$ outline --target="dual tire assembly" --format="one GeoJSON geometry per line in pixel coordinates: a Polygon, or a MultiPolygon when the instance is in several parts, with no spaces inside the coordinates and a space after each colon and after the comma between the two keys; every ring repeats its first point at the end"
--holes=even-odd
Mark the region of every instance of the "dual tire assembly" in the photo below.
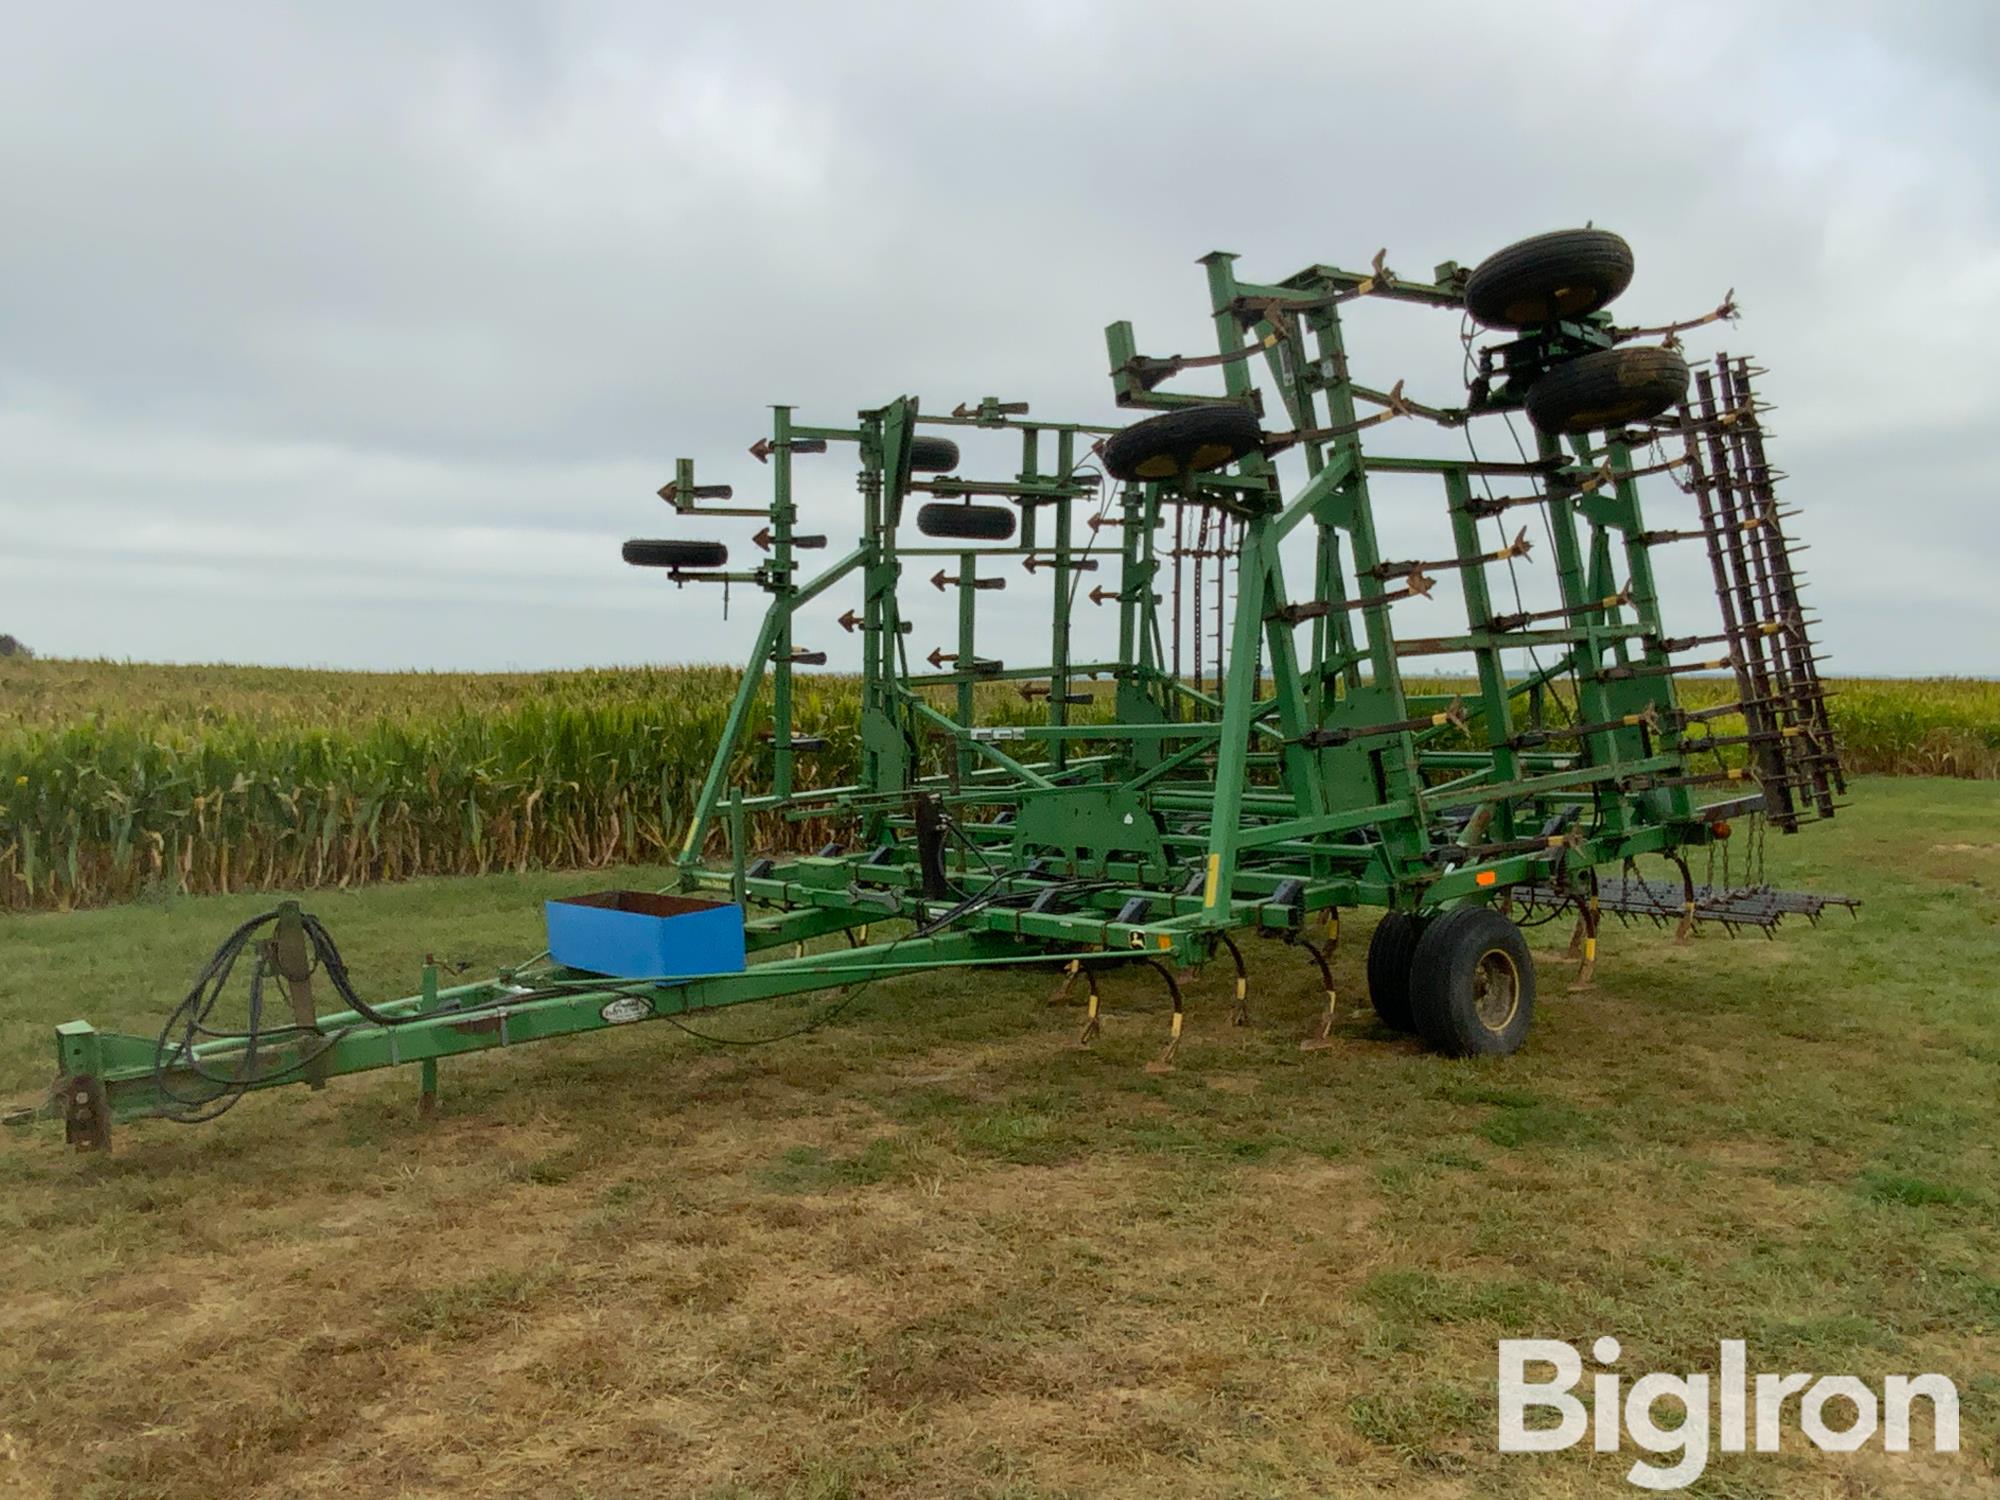
{"type": "Polygon", "coordinates": [[[1489,906],[1466,906],[1428,917],[1392,910],[1384,914],[1369,944],[1366,967],[1371,1000],[1380,1020],[1393,1030],[1416,1033],[1435,1050],[1450,1056],[1507,1055],[1519,1049],[1532,1022],[1536,987],[1533,961],[1520,927],[1489,906]]]}
{"type": "MultiPolygon", "coordinates": [[[[1627,289],[1635,269],[1631,247],[1621,236],[1600,228],[1559,230],[1522,240],[1487,257],[1466,278],[1463,299],[1472,318],[1490,328],[1524,331],[1565,319],[1584,319],[1600,311],[1627,289]]],[[[1621,345],[1589,352],[1554,365],[1528,386],[1522,405],[1537,430],[1554,435],[1582,434],[1650,420],[1684,400],[1690,370],[1676,349],[1652,345],[1621,345]]]]}

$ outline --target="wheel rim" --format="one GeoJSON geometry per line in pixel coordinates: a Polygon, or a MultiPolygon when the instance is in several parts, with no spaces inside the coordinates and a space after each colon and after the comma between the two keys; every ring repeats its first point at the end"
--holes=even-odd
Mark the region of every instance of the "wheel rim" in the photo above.
{"type": "Polygon", "coordinates": [[[1519,972],[1511,956],[1502,949],[1491,949],[1481,956],[1474,974],[1473,985],[1474,1010],[1481,1024],[1493,1033],[1504,1032],[1519,1011],[1521,989],[1519,972]]]}

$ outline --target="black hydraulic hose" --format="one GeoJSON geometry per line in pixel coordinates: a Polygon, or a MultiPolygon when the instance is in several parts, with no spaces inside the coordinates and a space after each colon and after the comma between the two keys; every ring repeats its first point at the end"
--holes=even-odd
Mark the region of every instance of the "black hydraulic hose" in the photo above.
{"type": "MultiPolygon", "coordinates": [[[[300,1022],[267,1028],[264,1022],[264,985],[270,971],[265,955],[258,953],[251,968],[246,1026],[240,1031],[221,1030],[208,1024],[243,953],[258,932],[279,920],[283,911],[274,908],[245,921],[232,931],[201,966],[189,990],[170,1014],[157,1039],[153,1061],[153,1083],[165,1115],[181,1123],[203,1123],[226,1113],[254,1086],[296,1076],[353,1029],[350,1025],[325,1035],[300,1022]],[[277,1039],[303,1035],[320,1036],[322,1044],[280,1069],[259,1073],[259,1053],[277,1039]],[[242,1042],[228,1072],[206,1069],[195,1051],[197,1039],[242,1042]],[[169,1079],[176,1066],[214,1090],[192,1096],[178,1091],[169,1079]]],[[[1001,889],[1016,872],[987,865],[992,877],[983,887],[889,943],[885,961],[907,940],[935,935],[977,910],[1031,900],[1048,888],[1073,893],[1115,887],[1114,881],[1073,879],[1025,893],[1001,889]]],[[[330,932],[318,918],[302,912],[302,926],[317,966],[324,970],[341,1000],[366,1023],[385,1028],[433,1022],[440,1012],[397,1014],[374,1007],[359,994],[330,932]]],[[[695,1037],[731,1045],[762,1045],[813,1030],[835,1017],[875,981],[871,978],[854,987],[837,1005],[800,1028],[768,1038],[739,1039],[714,1036],[689,1027],[673,1016],[662,1017],[695,1037]]],[[[567,988],[512,990],[474,1004],[451,1008],[454,1016],[569,994],[567,988]]]]}

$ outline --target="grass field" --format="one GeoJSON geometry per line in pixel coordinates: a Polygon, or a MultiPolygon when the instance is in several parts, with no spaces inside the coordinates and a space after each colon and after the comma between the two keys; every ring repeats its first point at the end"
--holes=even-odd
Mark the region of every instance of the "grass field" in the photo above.
{"type": "MultiPolygon", "coordinates": [[[[737,682],[734,668],[643,669],[536,674],[371,674],[255,668],[0,660],[0,910],[85,906],[156,894],[356,885],[419,875],[594,867],[661,857],[676,848],[737,682]]],[[[2000,682],[1945,680],[1838,683],[1833,718],[1852,771],[1992,778],[2000,775],[2000,682]]],[[[797,731],[827,738],[827,751],[800,760],[801,788],[853,781],[858,761],[855,679],[817,673],[799,678],[797,731]]],[[[982,718],[1001,723],[1043,712],[999,684],[982,690],[982,718]]],[[[1681,692],[1691,707],[1722,702],[1733,690],[1720,679],[1686,679],[1681,692]]],[[[827,829],[772,821],[761,836],[816,847],[827,829]]],[[[768,749],[752,744],[733,770],[744,781],[768,771],[768,749]]]]}
{"type": "MultiPolygon", "coordinates": [[[[1949,1374],[1963,1396],[1964,1452],[1908,1455],[1812,1453],[1789,1422],[1781,1456],[1715,1457],[1695,1494],[1729,1497],[1989,1496],[2000,1490],[2000,1027],[1991,975],[2000,943],[2000,794],[1983,783],[1869,779],[1834,823],[1770,844],[1772,877],[1866,897],[1862,920],[1676,947],[1665,933],[1610,926],[1595,988],[1566,993],[1561,925],[1540,929],[1544,1001],[1527,1050],[1503,1062],[1442,1062],[1374,1026],[1359,995],[1366,921],[1352,922],[1337,968],[1347,1006],[1336,1051],[1298,1052],[1320,998],[1305,961],[1277,945],[1252,948],[1254,1027],[1232,1031],[1222,973],[1197,985],[1179,1072],[1143,1073],[1165,1030],[1157,993],[1116,976],[1102,1043],[1075,1049],[1076,1013],[1045,1008],[1040,980],[885,981],[821,1031],[765,1048],[719,1047],[661,1026],[446,1064],[444,1116],[421,1122],[408,1073],[254,1097],[214,1126],[131,1125],[110,1158],[68,1155],[48,1125],[0,1147],[0,1494],[43,1497],[730,1496],[1484,1496],[1539,1500],[1625,1493],[1626,1455],[1494,1453],[1494,1342],[1503,1336],[1620,1337],[1625,1372],[1713,1370],[1718,1339],[1747,1337],[1752,1369],[1949,1374]]],[[[7,920],[0,928],[0,1093],[45,1083],[51,1023],[74,1016],[150,1030],[203,955],[258,899],[220,896],[7,920]]],[[[500,875],[315,895],[367,992],[404,993],[426,949],[490,967],[539,947],[537,897],[602,884],[605,875],[500,875]]],[[[714,1028],[744,1038],[798,1024],[809,1001],[733,1011],[714,1028]]]]}

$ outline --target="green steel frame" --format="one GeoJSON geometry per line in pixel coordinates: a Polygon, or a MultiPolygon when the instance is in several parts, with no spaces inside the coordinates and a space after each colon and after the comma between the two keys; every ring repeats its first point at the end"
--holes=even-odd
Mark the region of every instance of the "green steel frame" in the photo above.
{"type": "MultiPolygon", "coordinates": [[[[1304,438],[1305,486],[1284,496],[1276,465],[1262,456],[1187,484],[1129,485],[1115,496],[1118,549],[1118,660],[1077,664],[1069,652],[1079,563],[1098,561],[1076,539],[1075,510],[1099,495],[1084,441],[1109,429],[1029,420],[993,402],[927,417],[908,398],[863,415],[857,429],[797,428],[780,408],[768,447],[774,471],[771,564],[750,576],[774,597],[683,845],[686,880],[777,905],[880,914],[856,893],[909,891],[918,880],[905,805],[919,793],[948,807],[970,842],[1036,872],[1012,876],[1024,891],[1053,878],[1089,875],[1117,882],[1067,911],[1030,917],[1005,907],[967,919],[974,928],[1119,950],[1140,947],[1200,963],[1218,931],[1249,927],[1299,931],[1307,914],[1361,903],[1430,909],[1487,896],[1560,867],[1580,883],[1594,866],[1707,841],[1717,815],[1698,806],[1674,725],[1676,704],[1629,443],[1540,440],[1539,463],[1373,456],[1363,450],[1360,404],[1393,400],[1348,378],[1338,306],[1354,294],[1457,309],[1456,288],[1314,266],[1276,285],[1239,282],[1227,254],[1206,262],[1228,400],[1261,403],[1244,351],[1262,351],[1288,419],[1304,438]],[[851,572],[862,578],[864,772],[860,784],[800,794],[792,789],[789,638],[793,615],[851,572]],[[1371,473],[1434,474],[1444,489],[1469,620],[1464,634],[1398,645],[1368,493],[1371,473]],[[1216,694],[1188,685],[1163,660],[1158,532],[1174,506],[1219,506],[1241,525],[1229,645],[1216,694]],[[1509,554],[1480,540],[1472,482],[1490,474],[1545,481],[1565,623],[1549,629],[1495,631],[1487,570],[1509,554]],[[791,444],[799,439],[857,445],[866,506],[861,547],[803,585],[792,582],[791,444]],[[975,625],[982,558],[1043,558],[1055,582],[1050,661],[1025,667],[981,660],[975,625]],[[952,671],[913,672],[896,599],[905,555],[955,559],[960,622],[952,671]],[[1022,538],[1011,547],[898,547],[903,504],[912,493],[1010,499],[1022,509],[1022,538]],[[1021,436],[1021,469],[1010,481],[911,478],[903,447],[916,426],[1008,428],[1021,436]],[[736,829],[751,812],[853,819],[860,835],[851,854],[785,861],[751,875],[736,829]],[[1448,699],[1405,692],[1401,656],[1452,651],[1476,659],[1483,746],[1468,741],[1448,699]],[[980,725],[973,688],[989,681],[1045,683],[1046,723],[980,725]],[[768,791],[725,789],[769,675],[774,754],[768,791]],[[1541,717],[1549,681],[1574,679],[1577,717],[1595,727],[1563,748],[1516,749],[1518,736],[1562,732],[1541,717]],[[1307,525],[1317,536],[1307,607],[1293,607],[1280,543],[1307,525]],[[1083,678],[1114,679],[1113,720],[1077,723],[1071,697],[1083,678]],[[1533,646],[1557,652],[1557,665],[1529,678],[1509,678],[1502,652],[1533,646]],[[732,830],[727,871],[702,862],[712,824],[726,813],[732,830]],[[1588,831],[1525,836],[1580,806],[1591,809],[1588,831]],[[1486,840],[1468,851],[1464,812],[1478,807],[1486,840]],[[1143,901],[1145,921],[1106,919],[1143,901]],[[927,774],[920,746],[946,743],[927,774]],[[1262,304],[1273,317],[1246,324],[1242,309],[1262,304]],[[1174,876],[1199,871],[1198,890],[1174,876]]],[[[1143,385],[1128,324],[1106,330],[1120,403],[1157,407],[1213,401],[1143,385]]],[[[959,875],[985,880],[961,850],[959,875]]]]}
{"type": "MultiPolygon", "coordinates": [[[[1340,309],[1359,296],[1460,312],[1464,274],[1448,262],[1427,282],[1315,265],[1276,283],[1239,280],[1230,254],[1204,257],[1217,353],[1197,359],[1146,359],[1125,322],[1106,329],[1116,401],[1143,409],[1231,401],[1286,423],[1304,480],[1288,493],[1273,455],[1254,452],[1227,471],[1115,486],[1097,468],[1108,426],[1031,420],[1024,405],[991,399],[936,415],[901,397],[842,426],[805,425],[780,406],[755,454],[769,465],[769,502],[738,507],[683,459],[662,495],[684,516],[757,517],[769,555],[755,569],[673,575],[758,587],[770,600],[684,837],[679,886],[742,902],[752,961],[747,971],[673,983],[608,981],[544,966],[449,990],[427,969],[420,994],[379,1008],[401,1024],[336,1013],[261,1053],[244,1086],[258,1088],[410,1062],[427,1064],[451,1055],[921,970],[996,964],[1205,964],[1241,929],[1308,938],[1359,904],[1430,912],[1538,884],[1586,899],[1598,867],[1709,842],[1753,797],[1699,805],[1697,789],[1741,772],[1696,773],[1688,763],[1645,527],[1633,433],[1550,439],[1526,463],[1372,454],[1362,437],[1391,418],[1463,427],[1484,410],[1428,408],[1351,378],[1340,309]],[[858,586],[859,602],[839,619],[862,643],[858,782],[802,791],[793,685],[799,615],[858,586]],[[1467,617],[1459,634],[1398,641],[1396,604],[1429,587],[1416,564],[1384,562],[1369,487],[1379,475],[1430,475],[1442,490],[1453,550],[1427,567],[1459,578],[1467,617]],[[1211,684],[1176,672],[1167,640],[1181,633],[1161,539],[1176,513],[1225,515],[1236,537],[1227,638],[1211,684]],[[1507,507],[1474,495],[1497,478],[1546,514],[1561,604],[1530,623],[1495,621],[1493,574],[1519,552],[1480,527],[1507,507]],[[829,449],[852,453],[862,506],[858,544],[814,573],[804,565],[793,466],[829,449]],[[1045,572],[1054,591],[1047,663],[982,659],[978,604],[1003,563],[1045,572]],[[981,499],[1018,508],[1019,535],[1007,544],[901,544],[912,497],[981,499]],[[1014,435],[1017,470],[997,480],[912,472],[912,438],[963,429],[1014,435]],[[957,598],[954,650],[914,664],[900,591],[906,559],[920,559],[957,598]],[[1473,658],[1478,694],[1466,704],[1405,686],[1402,661],[1448,653],[1473,658]],[[1088,572],[1096,600],[1117,605],[1116,659],[1076,661],[1071,632],[1088,572]],[[821,854],[757,857],[751,830],[780,818],[851,830],[821,854]],[[1041,707],[981,722],[982,685],[1028,687],[1041,707]],[[1220,395],[1163,391],[1164,379],[1188,366],[1221,370],[1220,395]],[[948,827],[944,891],[926,874],[920,824],[948,827]],[[1548,669],[1518,676],[1504,658],[1528,646],[1553,656],[1548,669]],[[1312,538],[1305,577],[1288,574],[1285,542],[1312,538]],[[806,955],[806,940],[841,933],[853,947],[806,955]],[[869,927],[914,923],[908,936],[869,943],[869,927]],[[1548,716],[1557,681],[1574,697],[1560,721],[1548,716]],[[744,763],[760,767],[752,785],[731,780],[744,763]]],[[[58,1107],[87,1144],[120,1118],[170,1111],[159,1084],[244,1057],[240,1038],[159,1059],[155,1041],[60,1027],[58,1107]]],[[[1549,336],[1606,343],[1604,317],[1549,336]]]]}

